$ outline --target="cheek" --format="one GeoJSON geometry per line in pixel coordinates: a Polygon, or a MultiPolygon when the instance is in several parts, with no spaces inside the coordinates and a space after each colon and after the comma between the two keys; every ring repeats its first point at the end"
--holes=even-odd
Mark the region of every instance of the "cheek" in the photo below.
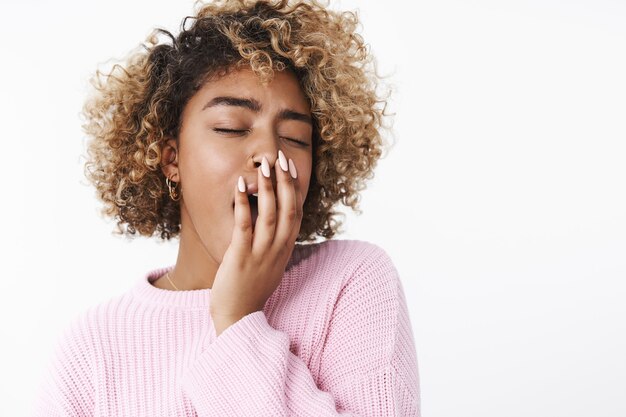
{"type": "Polygon", "coordinates": [[[220,153],[216,150],[207,150],[196,149],[195,151],[181,156],[180,170],[183,183],[183,192],[186,196],[186,202],[190,208],[195,208],[206,213],[210,213],[230,205],[233,194],[233,190],[236,185],[235,158],[227,154],[220,153]]]}
{"type": "Polygon", "coordinates": [[[300,161],[300,165],[297,165],[297,171],[298,176],[297,180],[299,181],[300,189],[302,193],[303,201],[306,200],[308,189],[310,182],[312,173],[311,160],[305,160],[300,161]]]}
{"type": "Polygon", "coordinates": [[[228,155],[216,153],[209,158],[207,158],[206,164],[211,166],[206,168],[211,171],[212,175],[222,177],[233,176],[237,168],[240,163],[240,159],[236,157],[228,155]]]}
{"type": "Polygon", "coordinates": [[[232,175],[238,159],[236,155],[211,147],[198,148],[186,155],[185,155],[187,163],[185,167],[187,176],[193,177],[194,182],[220,182],[232,175]]]}

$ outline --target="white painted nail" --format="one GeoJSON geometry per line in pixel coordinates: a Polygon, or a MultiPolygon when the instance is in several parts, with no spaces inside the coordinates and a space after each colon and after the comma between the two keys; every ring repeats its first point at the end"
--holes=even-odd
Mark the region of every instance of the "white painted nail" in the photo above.
{"type": "Polygon", "coordinates": [[[238,188],[240,192],[245,192],[246,190],[246,185],[244,180],[242,176],[239,176],[238,183],[238,188]]]}
{"type": "Polygon", "coordinates": [[[288,163],[285,157],[285,156],[281,150],[278,151],[279,162],[282,169],[286,172],[288,169],[288,163]]]}
{"type": "Polygon", "coordinates": [[[271,177],[270,176],[270,170],[269,163],[266,157],[264,156],[262,160],[261,169],[263,175],[267,178],[271,177]]]}
{"type": "Polygon", "coordinates": [[[289,170],[292,177],[292,178],[296,179],[297,177],[297,173],[296,169],[295,164],[292,160],[293,159],[289,159],[289,170]]]}

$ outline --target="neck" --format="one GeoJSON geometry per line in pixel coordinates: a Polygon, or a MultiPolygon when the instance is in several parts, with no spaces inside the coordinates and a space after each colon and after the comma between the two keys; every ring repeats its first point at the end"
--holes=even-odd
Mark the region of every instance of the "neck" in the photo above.
{"type": "Polygon", "coordinates": [[[181,207],[181,226],[180,241],[176,263],[173,269],[170,273],[170,277],[179,290],[192,290],[212,288],[216,273],[219,267],[219,262],[207,250],[204,244],[200,239],[192,223],[187,215],[187,211],[183,204],[181,207]]]}

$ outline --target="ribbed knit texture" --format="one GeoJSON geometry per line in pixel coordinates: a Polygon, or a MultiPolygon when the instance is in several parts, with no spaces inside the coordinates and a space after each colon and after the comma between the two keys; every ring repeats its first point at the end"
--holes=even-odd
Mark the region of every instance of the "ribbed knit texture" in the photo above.
{"type": "Polygon", "coordinates": [[[320,243],[296,246],[281,282],[262,310],[248,314],[216,337],[210,314],[211,290],[170,291],[154,287],[151,282],[173,266],[151,270],[137,280],[129,291],[89,309],[70,323],[59,338],[48,371],[40,382],[34,416],[313,416],[420,416],[420,396],[416,350],[402,285],[396,269],[385,251],[372,243],[354,240],[330,240],[320,243]]]}

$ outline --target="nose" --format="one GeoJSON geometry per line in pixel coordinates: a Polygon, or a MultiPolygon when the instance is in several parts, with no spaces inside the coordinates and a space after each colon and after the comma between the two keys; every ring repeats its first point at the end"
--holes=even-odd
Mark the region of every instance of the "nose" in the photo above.
{"type": "Polygon", "coordinates": [[[256,138],[253,138],[252,158],[253,166],[256,169],[261,166],[262,160],[264,156],[267,158],[271,171],[277,162],[279,146],[278,145],[278,137],[274,133],[266,132],[258,134],[256,138]]]}

